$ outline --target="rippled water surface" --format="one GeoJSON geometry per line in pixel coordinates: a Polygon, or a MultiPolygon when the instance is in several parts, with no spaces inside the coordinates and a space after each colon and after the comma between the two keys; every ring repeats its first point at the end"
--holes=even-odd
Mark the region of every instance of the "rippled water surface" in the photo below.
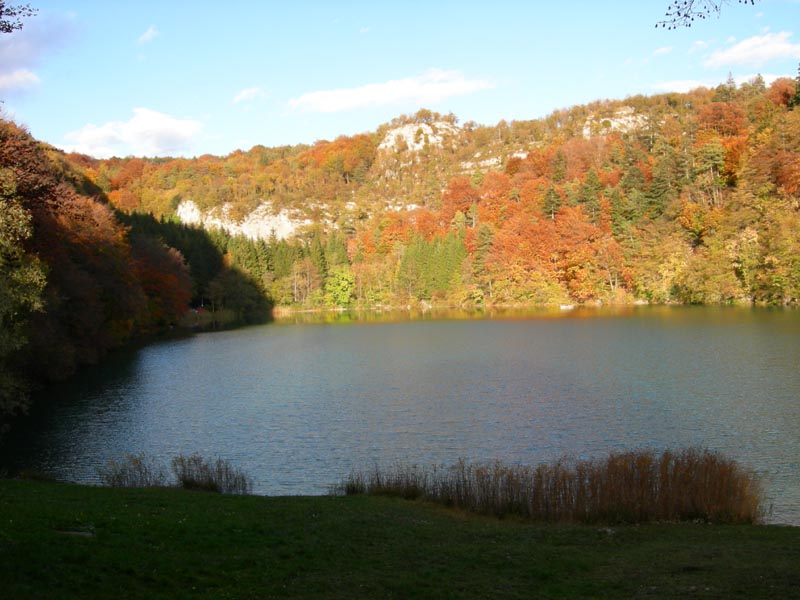
{"type": "Polygon", "coordinates": [[[599,457],[614,449],[702,446],[722,451],[765,474],[775,522],[800,523],[800,312],[773,310],[644,307],[615,312],[577,311],[498,319],[439,319],[337,323],[280,323],[159,343],[120,356],[46,393],[54,403],[9,437],[2,449],[5,465],[48,471],[67,480],[97,482],[97,469],[110,459],[141,452],[164,459],[191,452],[230,459],[254,477],[258,494],[323,494],[352,469],[386,463],[451,464],[459,458],[534,463],[564,456],[599,457]]]}

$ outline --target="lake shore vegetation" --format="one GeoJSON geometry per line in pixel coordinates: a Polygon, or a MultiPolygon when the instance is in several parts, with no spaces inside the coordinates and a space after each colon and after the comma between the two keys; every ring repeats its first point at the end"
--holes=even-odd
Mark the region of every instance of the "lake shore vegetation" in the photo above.
{"type": "Polygon", "coordinates": [[[130,455],[119,461],[112,460],[100,470],[100,479],[103,484],[112,487],[177,487],[189,490],[245,495],[252,491],[252,479],[229,461],[221,458],[211,459],[196,454],[176,456],[171,460],[169,470],[152,458],[140,454],[130,455]]]}
{"type": "Polygon", "coordinates": [[[603,459],[583,460],[562,460],[533,467],[496,462],[487,464],[459,462],[451,467],[423,467],[404,465],[353,472],[336,488],[346,495],[363,494],[418,499],[478,514],[550,522],[589,523],[639,523],[655,521],[698,521],[734,524],[761,522],[766,512],[761,484],[757,475],[718,453],[694,448],[657,452],[644,450],[613,453],[603,459]]]}
{"type": "Polygon", "coordinates": [[[479,516],[425,502],[373,496],[266,497],[207,494],[171,488],[125,489],[6,479],[0,481],[0,577],[7,597],[105,598],[122,594],[128,598],[217,598],[221,597],[342,598],[402,597],[407,598],[595,598],[674,597],[789,598],[797,595],[800,528],[774,526],[683,523],[607,526],[544,523],[479,516]]]}

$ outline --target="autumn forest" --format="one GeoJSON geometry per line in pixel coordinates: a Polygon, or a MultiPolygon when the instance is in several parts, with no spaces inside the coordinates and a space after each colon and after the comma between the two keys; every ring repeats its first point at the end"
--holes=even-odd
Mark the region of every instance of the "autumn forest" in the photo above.
{"type": "Polygon", "coordinates": [[[731,80],[712,89],[598,102],[554,112],[545,118],[486,126],[425,110],[399,117],[372,132],[304,145],[270,148],[258,146],[223,157],[99,159],[60,151],[32,138],[25,129],[8,120],[0,121],[0,323],[0,418],[25,408],[30,382],[61,379],[127,341],[181,326],[213,327],[268,319],[272,306],[315,308],[333,307],[486,306],[546,304],[677,303],[797,304],[800,292],[800,81],[784,78],[767,85],[757,78],[738,86],[731,80]],[[235,233],[235,226],[258,212],[287,218],[291,230],[252,237],[235,233]],[[224,227],[205,227],[180,221],[178,211],[189,203],[202,215],[216,215],[224,227]]]}

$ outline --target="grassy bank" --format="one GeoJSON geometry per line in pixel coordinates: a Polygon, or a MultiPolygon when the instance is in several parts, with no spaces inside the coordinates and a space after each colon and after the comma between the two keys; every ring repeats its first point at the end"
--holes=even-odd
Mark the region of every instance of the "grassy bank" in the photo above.
{"type": "Polygon", "coordinates": [[[382,497],[304,497],[274,498],[216,495],[172,489],[110,489],[40,482],[0,480],[0,574],[5,598],[89,598],[93,597],[158,598],[305,598],[510,598],[641,597],[800,598],[800,528],[690,524],[667,524],[614,527],[534,524],[472,516],[427,504],[382,497]]]}

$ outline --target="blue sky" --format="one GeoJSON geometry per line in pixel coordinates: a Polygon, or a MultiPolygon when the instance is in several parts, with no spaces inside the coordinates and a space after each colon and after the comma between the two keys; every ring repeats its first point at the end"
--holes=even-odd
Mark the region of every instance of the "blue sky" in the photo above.
{"type": "Polygon", "coordinates": [[[269,146],[302,143],[371,131],[395,117],[423,107],[482,124],[543,117],[557,109],[598,100],[718,85],[731,74],[740,82],[760,73],[768,82],[778,76],[796,77],[800,56],[800,0],[760,0],[754,6],[726,3],[721,13],[683,30],[655,28],[667,8],[668,0],[608,2],[588,1],[441,1],[369,2],[160,0],[26,0],[40,12],[25,22],[22,30],[0,37],[0,96],[6,116],[29,128],[34,136],[56,146],[97,156],[176,156],[223,155],[258,144],[269,146]]]}

